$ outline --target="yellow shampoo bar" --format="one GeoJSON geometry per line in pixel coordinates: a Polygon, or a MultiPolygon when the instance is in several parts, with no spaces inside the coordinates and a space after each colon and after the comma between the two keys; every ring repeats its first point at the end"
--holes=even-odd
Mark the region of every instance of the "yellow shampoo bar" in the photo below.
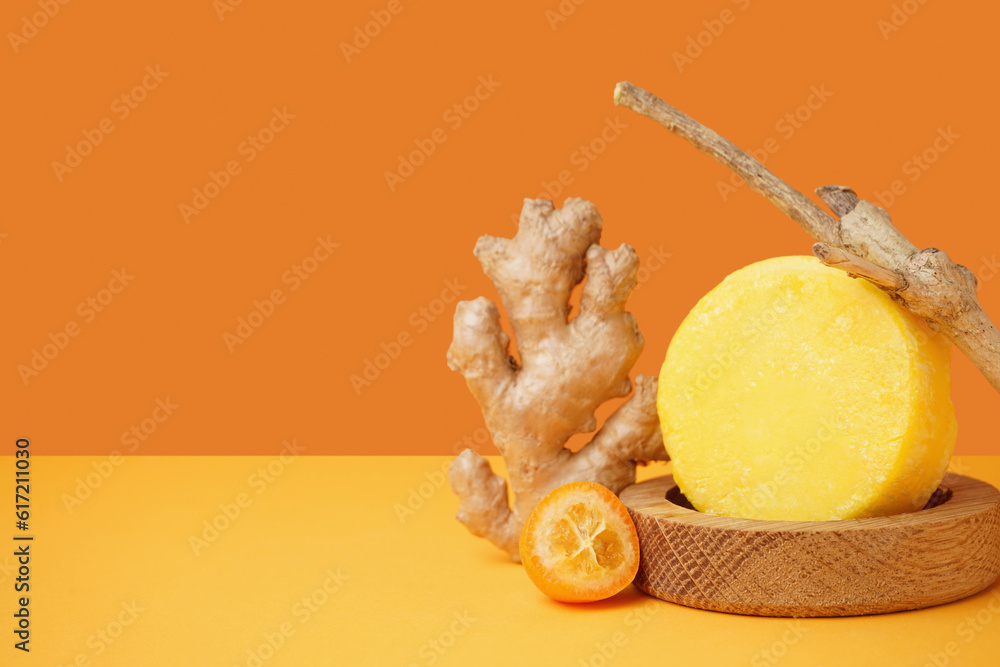
{"type": "Polygon", "coordinates": [[[831,520],[897,514],[921,509],[943,478],[955,444],[957,428],[950,392],[950,341],[929,329],[870,283],[825,266],[813,257],[772,258],[734,272],[700,301],[682,323],[672,341],[659,377],[658,411],[677,484],[695,508],[705,513],[756,519],[791,520],[831,520]]]}

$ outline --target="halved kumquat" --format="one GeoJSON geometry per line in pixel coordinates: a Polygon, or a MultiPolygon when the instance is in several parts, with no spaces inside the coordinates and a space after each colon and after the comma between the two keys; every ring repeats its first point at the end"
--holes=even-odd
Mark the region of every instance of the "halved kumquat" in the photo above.
{"type": "Polygon", "coordinates": [[[627,587],[636,575],[639,564],[639,543],[635,527],[624,505],[608,488],[594,482],[575,482],[558,487],[541,500],[530,515],[521,534],[519,547],[522,563],[529,577],[542,592],[555,599],[566,602],[589,602],[611,597],[627,587]]]}

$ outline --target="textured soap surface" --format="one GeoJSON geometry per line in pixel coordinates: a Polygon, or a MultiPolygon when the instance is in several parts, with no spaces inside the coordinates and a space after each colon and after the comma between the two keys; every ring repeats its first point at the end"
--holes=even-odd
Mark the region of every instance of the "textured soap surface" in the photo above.
{"type": "Polygon", "coordinates": [[[950,395],[950,341],[928,329],[871,284],[825,266],[813,257],[780,257],[750,265],[730,275],[695,306],[673,337],[659,378],[658,411],[675,478],[686,497],[700,511],[735,517],[784,520],[825,520],[887,515],[920,510],[943,477],[955,444],[957,427],[950,395]]]}

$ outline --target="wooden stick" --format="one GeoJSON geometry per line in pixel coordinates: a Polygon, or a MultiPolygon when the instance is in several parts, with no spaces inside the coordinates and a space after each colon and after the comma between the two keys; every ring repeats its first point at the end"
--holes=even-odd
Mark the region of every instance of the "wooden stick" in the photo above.
{"type": "Polygon", "coordinates": [[[826,265],[843,270],[854,276],[860,276],[873,283],[886,291],[897,292],[906,287],[906,280],[896,272],[891,271],[829,244],[820,242],[813,245],[813,254],[826,265]]]}
{"type": "Polygon", "coordinates": [[[894,227],[887,212],[872,203],[859,199],[851,189],[843,186],[825,186],[816,192],[839,218],[831,217],[805,196],[774,175],[756,160],[723,137],[647,91],[628,82],[619,82],[615,88],[614,101],[654,120],[728,167],[742,178],[751,189],[768,199],[818,241],[812,252],[824,263],[870,281],[912,312],[926,320],[930,327],[947,335],[983,374],[995,389],[1000,393],[1000,332],[984,311],[976,296],[977,279],[965,266],[954,263],[943,251],[934,248],[919,250],[894,227]]]}

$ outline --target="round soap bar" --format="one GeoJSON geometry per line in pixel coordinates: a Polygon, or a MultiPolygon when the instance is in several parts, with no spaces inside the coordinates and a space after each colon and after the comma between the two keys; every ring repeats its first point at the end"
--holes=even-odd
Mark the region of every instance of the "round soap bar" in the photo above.
{"type": "Polygon", "coordinates": [[[813,257],[772,258],[734,272],[700,301],[682,323],[672,341],[659,378],[658,411],[676,482],[693,507],[705,513],[745,518],[779,520],[828,520],[887,515],[920,510],[943,478],[955,443],[957,427],[950,395],[950,341],[933,332],[870,283],[825,266],[813,257]]]}

